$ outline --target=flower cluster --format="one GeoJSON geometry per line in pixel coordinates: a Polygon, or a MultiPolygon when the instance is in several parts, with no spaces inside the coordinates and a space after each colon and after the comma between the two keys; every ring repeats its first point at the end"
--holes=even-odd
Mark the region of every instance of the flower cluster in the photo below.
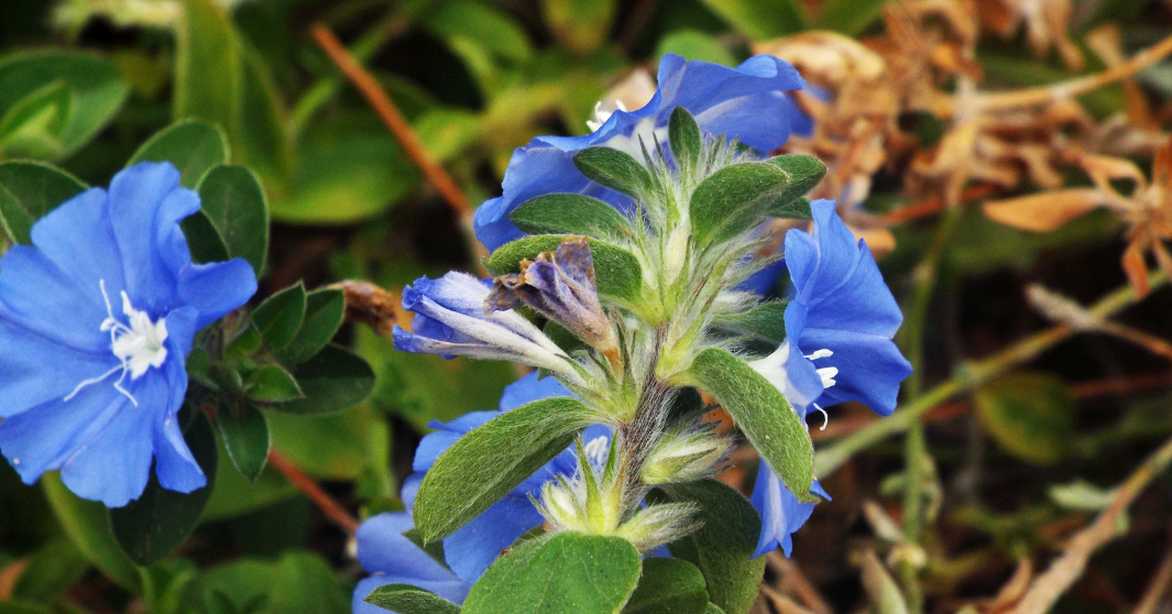
{"type": "Polygon", "coordinates": [[[160,486],[185,493],[203,487],[207,479],[184,440],[177,415],[184,402],[188,380],[186,361],[198,332],[249,300],[256,290],[255,273],[244,259],[210,264],[194,264],[180,222],[200,209],[198,194],[179,185],[179,172],[169,163],[139,163],[116,174],[108,190],[93,187],[64,203],[32,226],[32,244],[13,246],[0,260],[0,384],[5,399],[0,408],[0,450],[26,483],[34,483],[45,471],[60,471],[64,484],[77,495],[118,508],[139,497],[147,485],[153,460],[160,486]]]}
{"type": "Polygon", "coordinates": [[[444,557],[409,569],[387,560],[391,551],[411,551],[403,559],[424,557],[415,542],[384,531],[404,532],[412,525],[406,513],[369,520],[359,539],[360,560],[374,575],[355,594],[355,608],[376,584],[411,582],[458,603],[501,554],[541,525],[549,532],[620,537],[648,556],[700,527],[703,511],[696,501],[671,500],[672,486],[710,478],[725,464],[731,440],[702,422],[703,406],[689,406],[688,398],[716,399],[762,455],[751,503],[761,517],[756,556],[780,547],[789,555],[794,533],[828,495],[812,475],[813,448],[804,424],[807,412],[854,400],[884,415],[894,410],[900,383],[911,369],[892,341],[902,316],[869,250],[841,221],[831,201],[808,202],[801,196],[820,179],[825,167],[808,156],[770,156],[793,133],[810,127],[788,94],[804,85],[791,66],[774,58],[756,56],[734,69],[667,56],[660,67],[659,88],[647,106],[631,111],[618,107],[591,122],[592,134],[580,137],[539,137],[515,153],[504,178],[504,194],[483,204],[476,215],[476,234],[492,252],[485,264],[497,277],[485,281],[460,273],[418,280],[404,292],[403,305],[416,316],[410,330],[395,329],[395,346],[402,351],[508,360],[540,369],[548,378],[532,374],[506,391],[503,412],[550,395],[575,397],[580,417],[532,418],[528,437],[539,443],[574,434],[579,445],[557,451],[513,441],[515,465],[549,459],[537,473],[500,478],[509,494],[465,507],[484,510],[454,529],[419,509],[420,500],[445,501],[445,493],[425,492],[436,480],[421,479],[428,471],[483,480],[484,471],[454,448],[479,449],[521,420],[481,411],[440,426],[422,441],[403,497],[421,534],[443,537],[444,557]],[[780,255],[770,255],[772,218],[793,218],[780,255]],[[784,302],[766,295],[787,272],[789,290],[784,302]],[[682,394],[693,387],[707,396],[682,394]]]}

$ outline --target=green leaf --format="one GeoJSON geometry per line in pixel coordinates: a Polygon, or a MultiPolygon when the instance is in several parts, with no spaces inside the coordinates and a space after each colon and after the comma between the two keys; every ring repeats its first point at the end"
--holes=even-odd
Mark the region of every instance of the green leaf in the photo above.
{"type": "Polygon", "coordinates": [[[13,161],[0,163],[0,224],[12,243],[26,244],[30,242],[30,232],[34,223],[59,205],[86,189],[86,185],[68,173],[50,164],[32,161],[13,161]]]}
{"type": "Polygon", "coordinates": [[[453,43],[472,43],[505,60],[516,62],[527,61],[532,54],[532,47],[525,30],[520,23],[508,13],[486,3],[467,0],[450,0],[431,4],[426,13],[420,16],[421,25],[438,37],[453,43]]]}
{"type": "Polygon", "coordinates": [[[253,311],[252,320],[270,349],[279,350],[285,348],[295,339],[303,324],[307,308],[307,293],[302,281],[272,294],[253,311]]]}
{"type": "Polygon", "coordinates": [[[269,212],[264,192],[256,176],[245,167],[232,165],[220,165],[210,169],[199,183],[198,190],[201,201],[201,208],[224,241],[230,258],[245,258],[252,266],[254,272],[259,278],[265,270],[269,239],[269,212]]]}
{"type": "Polygon", "coordinates": [[[714,479],[691,483],[671,485],[653,493],[653,499],[677,502],[693,502],[699,506],[702,525],[699,530],[669,545],[669,549],[675,557],[689,561],[698,567],[706,579],[709,598],[715,605],[727,612],[747,612],[756,600],[765,565],[765,557],[753,557],[761,525],[758,515],[750,503],[738,492],[714,479]]]}
{"type": "Polygon", "coordinates": [[[640,556],[634,546],[620,538],[563,532],[525,542],[511,550],[490,567],[470,591],[462,610],[466,614],[494,614],[508,612],[575,612],[592,613],[617,612],[627,601],[634,590],[640,574],[640,556]]]}
{"type": "Polygon", "coordinates": [[[698,166],[703,144],[703,140],[699,127],[694,118],[683,106],[674,108],[669,121],[669,143],[674,159],[681,167],[683,173],[689,173],[698,166]]]}
{"type": "Polygon", "coordinates": [[[181,226],[193,259],[197,263],[221,262],[229,258],[227,245],[209,217],[204,211],[197,211],[182,221],[181,226]]]}
{"type": "Polygon", "coordinates": [[[223,440],[223,444],[234,467],[251,482],[255,482],[267,464],[267,458],[271,445],[269,429],[264,415],[242,399],[224,398],[218,405],[215,420],[215,424],[223,440]]]}
{"type": "Polygon", "coordinates": [[[524,232],[534,234],[570,234],[602,239],[632,236],[631,222],[608,203],[586,195],[570,193],[555,193],[536,197],[525,202],[509,214],[509,218],[524,232]]]}
{"type": "Polygon", "coordinates": [[[832,30],[851,36],[859,35],[881,16],[886,0],[828,0],[822,7],[817,20],[817,29],[832,30]]]}
{"type": "Polygon", "coordinates": [[[129,92],[116,67],[106,59],[83,52],[60,50],[43,50],[10,54],[0,62],[0,120],[4,134],[0,138],[0,152],[6,157],[28,156],[56,160],[67,157],[92,139],[115,115],[129,92]]]}
{"type": "Polygon", "coordinates": [[[724,167],[706,178],[696,188],[691,196],[690,211],[694,241],[700,246],[727,241],[756,226],[774,209],[792,199],[789,195],[793,177],[786,170],[770,162],[747,162],[724,167]]]}
{"type": "Polygon", "coordinates": [[[768,162],[780,168],[790,176],[788,188],[778,198],[774,207],[769,214],[776,217],[796,217],[810,220],[809,204],[801,201],[800,197],[804,196],[820,182],[827,172],[826,166],[815,157],[803,154],[785,154],[770,158],[768,162]]]}
{"type": "Polygon", "coordinates": [[[687,375],[701,388],[714,395],[719,402],[732,416],[745,435],[787,487],[800,498],[806,498],[813,478],[813,446],[806,427],[781,393],[769,382],[744,362],[723,349],[711,348],[698,353],[687,375]]]}
{"type": "Polygon", "coordinates": [[[708,603],[703,611],[703,614],[725,614],[724,610],[715,604],[713,603],[708,603]]]}
{"type": "Polygon", "coordinates": [[[111,509],[109,513],[110,525],[119,544],[129,557],[140,565],[146,565],[160,559],[182,543],[196,527],[212,491],[212,478],[216,471],[217,459],[215,438],[206,420],[199,417],[184,435],[195,459],[208,477],[209,484],[189,494],[163,489],[153,472],[145,490],[140,498],[121,508],[111,509]]]}
{"type": "Polygon", "coordinates": [[[294,376],[278,364],[268,364],[260,367],[248,374],[245,380],[245,389],[250,400],[261,403],[282,403],[304,398],[305,396],[294,376]]]}
{"type": "Polygon", "coordinates": [[[401,614],[456,614],[460,613],[460,607],[433,593],[416,587],[404,584],[390,584],[378,588],[366,597],[365,601],[376,606],[401,614]]]}
{"type": "Polygon", "coordinates": [[[304,398],[271,406],[276,411],[298,414],[319,414],[344,410],[365,400],[373,388],[374,374],[366,361],[345,349],[332,345],[326,347],[307,362],[298,366],[293,373],[304,394],[304,398]]]}
{"type": "MultiPolygon", "coordinates": [[[[582,150],[574,156],[575,166],[590,179],[605,186],[633,196],[637,196],[651,189],[654,181],[649,171],[638,161],[623,151],[606,147],[591,147],[582,150]]],[[[643,143],[649,151],[653,151],[656,143],[643,143]]]]}
{"type": "Polygon", "coordinates": [[[589,409],[579,401],[564,396],[532,402],[498,416],[463,436],[440,456],[424,478],[415,502],[413,513],[416,527],[425,541],[432,542],[449,534],[485,510],[569,445],[574,434],[589,423],[592,415],[589,409]]]}
{"type": "Polygon", "coordinates": [[[328,612],[347,612],[350,605],[349,596],[328,563],[315,553],[294,552],[283,555],[276,566],[272,585],[268,592],[269,602],[265,612],[288,614],[318,614],[328,612]]]}
{"type": "Polygon", "coordinates": [[[670,53],[678,55],[691,60],[699,60],[729,66],[737,63],[735,55],[715,36],[698,30],[688,29],[682,29],[667,33],[659,42],[654,55],[658,58],[670,53]]]}
{"type": "Polygon", "coordinates": [[[364,404],[345,412],[320,415],[296,415],[270,411],[266,412],[275,449],[309,475],[328,480],[356,480],[365,472],[389,467],[390,428],[380,413],[364,404]]]}
{"type": "Polygon", "coordinates": [[[70,492],[61,481],[57,473],[43,475],[41,481],[43,490],[57,519],[65,533],[89,561],[106,576],[125,589],[133,592],[138,590],[139,578],[136,566],[121,549],[111,533],[108,521],[106,508],[99,503],[81,499],[70,492]]]}
{"type": "Polygon", "coordinates": [[[793,0],[702,0],[704,5],[743,34],[754,40],[762,40],[800,31],[806,28],[804,17],[798,4],[793,0]]]}
{"type": "Polygon", "coordinates": [[[1075,401],[1070,389],[1057,377],[1043,373],[1016,373],[998,379],[979,388],[975,396],[977,415],[985,429],[1003,450],[1014,456],[1031,463],[1044,465],[1056,463],[1067,455],[1073,436],[1073,418],[1075,401]]]}
{"type": "Polygon", "coordinates": [[[543,15],[553,35],[564,45],[577,54],[584,54],[595,50],[604,43],[609,32],[616,12],[616,0],[542,0],[541,5],[543,15]]]}
{"type": "Polygon", "coordinates": [[[193,189],[210,169],[229,160],[229,147],[227,138],[222,129],[209,122],[193,119],[184,119],[176,122],[156,133],[140,146],[127,163],[129,165],[144,161],[168,161],[175,165],[180,172],[182,185],[193,189]]]}
{"type": "Polygon", "coordinates": [[[786,338],[784,315],[787,305],[787,301],[763,301],[746,310],[740,312],[720,315],[714,322],[719,328],[750,337],[755,340],[767,343],[774,346],[780,346],[786,338]]]}
{"type": "Polygon", "coordinates": [[[291,343],[276,352],[281,361],[288,365],[296,365],[301,364],[314,357],[326,347],[337,333],[344,321],[345,315],[345,295],[340,289],[322,288],[309,293],[306,297],[306,309],[303,322],[296,336],[291,343]]]}
{"type": "Polygon", "coordinates": [[[56,538],[44,544],[28,560],[27,567],[19,574],[11,591],[11,597],[46,603],[52,602],[81,578],[89,568],[89,562],[77,547],[67,538],[56,538]]]}
{"type": "MultiPolygon", "coordinates": [[[[642,286],[642,270],[638,260],[632,253],[611,243],[588,237],[594,264],[599,294],[631,302],[638,299],[642,286]]],[[[534,235],[521,238],[499,247],[485,261],[486,268],[495,276],[519,271],[519,264],[522,259],[534,259],[542,252],[555,251],[562,242],[577,237],[574,235],[534,235]]]]}
{"type": "Polygon", "coordinates": [[[642,574],[637,587],[623,611],[624,614],[669,614],[687,612],[703,612],[709,600],[704,576],[696,566],[682,559],[668,558],[648,558],[643,563],[642,574]]]}
{"type": "Polygon", "coordinates": [[[297,157],[293,165],[292,176],[284,193],[272,192],[272,216],[277,221],[294,224],[335,225],[351,224],[382,214],[391,206],[407,197],[420,182],[419,172],[410,162],[395,141],[377,121],[363,117],[362,121],[330,118],[313,124],[297,144],[297,157]]]}

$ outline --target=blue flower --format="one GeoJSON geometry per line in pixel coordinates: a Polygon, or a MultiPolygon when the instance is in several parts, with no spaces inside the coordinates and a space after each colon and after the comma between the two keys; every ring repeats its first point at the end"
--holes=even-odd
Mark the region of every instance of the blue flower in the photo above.
{"type": "Polygon", "coordinates": [[[366,520],[357,531],[357,558],[364,569],[372,575],[359,581],[353,593],[352,610],[354,614],[386,614],[386,610],[365,602],[365,598],[378,588],[390,584],[409,584],[429,591],[457,604],[461,603],[473,584],[458,577],[402,534],[414,527],[409,512],[379,514],[366,520]]]}
{"type": "MultiPolygon", "coordinates": [[[[804,417],[811,406],[817,409],[848,401],[860,401],[885,416],[895,409],[900,382],[911,373],[911,367],[892,340],[902,320],[902,314],[865,243],[857,239],[836,214],[834,202],[822,200],[811,204],[814,221],[811,233],[790,229],[785,239],[785,261],[794,289],[785,313],[787,340],[772,355],[751,364],[784,393],[797,413],[804,417]]],[[[752,501],[763,521],[757,552],[758,556],[780,545],[788,556],[792,545],[791,535],[801,527],[813,511],[814,503],[800,503],[765,463],[760,464],[752,501]]],[[[815,481],[812,491],[824,498],[830,498],[815,481]]]]}
{"type": "Polygon", "coordinates": [[[624,150],[641,159],[640,137],[653,149],[655,137],[665,143],[666,126],[673,110],[681,106],[691,113],[705,132],[730,137],[765,155],[785,143],[791,132],[806,132],[810,129],[809,119],[800,111],[786,93],[803,87],[802,79],[790,64],[770,56],[755,56],[734,68],[698,61],[688,61],[669,53],[662,59],[658,76],[659,89],[646,105],[635,111],[616,110],[589,135],[570,137],[539,136],[514,152],[504,177],[502,196],[485,201],[476,211],[475,230],[478,238],[490,251],[521,236],[521,231],[507,218],[513,209],[530,199],[547,193],[583,193],[611,203],[622,209],[630,207],[628,197],[589,181],[574,165],[573,158],[578,151],[592,146],[605,146],[624,150]]]}
{"type": "Polygon", "coordinates": [[[458,355],[484,359],[501,359],[550,370],[572,381],[579,381],[579,375],[565,353],[538,328],[523,316],[510,309],[501,311],[495,310],[488,305],[491,286],[466,273],[450,272],[438,279],[421,277],[403,290],[403,308],[415,313],[410,332],[397,325],[393,331],[394,344],[397,350],[441,355],[449,358],[458,355]]]}
{"type": "Polygon", "coordinates": [[[200,209],[198,195],[179,186],[179,171],[167,163],[140,163],[116,174],[108,191],[92,188],[64,203],[32,226],[32,246],[14,246],[0,260],[0,385],[5,402],[0,405],[0,450],[28,485],[46,471],[59,469],[64,484],[77,495],[115,507],[124,505],[144,492],[153,458],[158,479],[163,488],[187,493],[206,485],[206,479],[184,440],[175,416],[184,402],[187,384],[185,361],[197,332],[246,302],[256,291],[255,273],[243,259],[203,265],[193,263],[179,222],[200,209]]]}

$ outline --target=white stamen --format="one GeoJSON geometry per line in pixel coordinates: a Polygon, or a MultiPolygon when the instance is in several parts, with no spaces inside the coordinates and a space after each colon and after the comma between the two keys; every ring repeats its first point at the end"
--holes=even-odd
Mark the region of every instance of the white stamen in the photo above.
{"type": "MultiPolygon", "coordinates": [[[[838,368],[834,367],[825,367],[816,369],[824,389],[832,387],[837,384],[835,379],[839,372],[838,368]]],[[[834,352],[826,348],[816,350],[812,353],[804,356],[809,360],[814,361],[819,359],[832,357],[834,352]]]]}
{"type": "Polygon", "coordinates": [[[824,421],[819,430],[823,431],[827,428],[829,420],[829,416],[825,409],[816,403],[813,403],[812,406],[823,415],[824,421]]]}
{"type": "Polygon", "coordinates": [[[811,361],[830,357],[834,355],[833,351],[826,348],[822,348],[812,353],[804,356],[811,361]]]}
{"type": "Polygon", "coordinates": [[[619,111],[627,112],[628,110],[621,100],[616,99],[605,103],[601,100],[596,103],[593,109],[593,113],[592,118],[586,121],[586,125],[592,132],[596,131],[604,125],[610,118],[616,110],[619,111]]]}
{"type": "Polygon", "coordinates": [[[104,381],[116,373],[121,374],[112,386],[137,408],[139,402],[123,385],[129,373],[131,381],[136,381],[152,368],[159,368],[165,363],[168,354],[165,345],[168,335],[166,321],[161,319],[157,322],[152,322],[149,315],[134,308],[126,291],[121,292],[122,310],[127,320],[126,325],[115,318],[105,281],[100,279],[99,286],[108,316],[100,323],[100,331],[110,333],[110,350],[120,363],[100,376],[83,380],[63,400],[67,403],[87,387],[104,381]]]}

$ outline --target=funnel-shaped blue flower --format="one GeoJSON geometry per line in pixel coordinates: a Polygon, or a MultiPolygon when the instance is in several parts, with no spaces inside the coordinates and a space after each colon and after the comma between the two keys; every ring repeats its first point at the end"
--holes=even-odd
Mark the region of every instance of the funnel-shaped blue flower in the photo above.
{"type": "Polygon", "coordinates": [[[480,241],[491,251],[523,234],[507,217],[517,206],[537,196],[552,193],[582,193],[602,199],[624,209],[630,204],[628,197],[592,182],[579,172],[572,160],[576,153],[588,147],[603,146],[624,150],[640,159],[641,153],[640,138],[653,151],[656,138],[666,144],[666,128],[672,112],[678,105],[691,112],[704,132],[734,139],[765,155],[785,143],[791,132],[806,132],[809,128],[809,119],[800,111],[786,93],[803,87],[802,79],[790,64],[770,56],[756,56],[733,68],[700,61],[687,61],[676,55],[666,54],[659,65],[658,90],[646,105],[635,111],[615,110],[591,134],[572,137],[539,136],[514,152],[503,181],[503,194],[482,204],[476,211],[475,230],[480,241]]]}
{"type": "Polygon", "coordinates": [[[0,450],[26,483],[34,483],[44,471],[59,470],[66,486],[80,496],[117,508],[140,496],[147,482],[153,458],[161,486],[187,493],[205,485],[206,479],[184,441],[176,417],[188,388],[185,362],[197,332],[247,301],[257,289],[254,273],[244,260],[202,265],[193,263],[179,222],[199,209],[198,195],[179,186],[179,171],[167,163],[140,163],[118,173],[107,190],[91,188],[63,204],[32,226],[32,246],[13,246],[0,261],[0,425],[0,450]]]}
{"type": "MultiPolygon", "coordinates": [[[[901,381],[911,373],[911,367],[892,340],[902,320],[902,314],[865,243],[855,237],[838,216],[833,202],[822,200],[811,204],[814,221],[812,231],[789,230],[785,242],[785,261],[794,290],[785,313],[787,340],[773,354],[752,364],[756,369],[778,387],[803,418],[811,406],[817,409],[847,401],[860,401],[884,416],[894,410],[901,381]]],[[[788,556],[792,547],[792,536],[811,515],[814,503],[801,503],[765,464],[760,465],[752,500],[763,521],[757,552],[758,556],[780,545],[788,556]]],[[[813,491],[824,498],[830,498],[815,481],[813,491]]]]}
{"type": "Polygon", "coordinates": [[[467,595],[472,584],[461,579],[402,534],[413,528],[410,512],[382,513],[367,519],[359,528],[356,535],[357,557],[363,568],[372,575],[359,581],[353,593],[352,602],[352,614],[386,614],[386,610],[363,601],[375,590],[388,584],[408,584],[424,589],[459,605],[467,595]]]}

